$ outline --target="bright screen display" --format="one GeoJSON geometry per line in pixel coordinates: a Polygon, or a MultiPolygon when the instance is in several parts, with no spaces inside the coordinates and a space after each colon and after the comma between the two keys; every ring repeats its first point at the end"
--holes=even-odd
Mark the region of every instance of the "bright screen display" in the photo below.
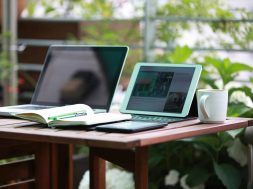
{"type": "Polygon", "coordinates": [[[184,105],[188,92],[193,76],[195,68],[191,67],[160,67],[142,66],[139,71],[131,94],[127,106],[127,110],[147,111],[154,112],[181,113],[183,109],[184,105]]]}

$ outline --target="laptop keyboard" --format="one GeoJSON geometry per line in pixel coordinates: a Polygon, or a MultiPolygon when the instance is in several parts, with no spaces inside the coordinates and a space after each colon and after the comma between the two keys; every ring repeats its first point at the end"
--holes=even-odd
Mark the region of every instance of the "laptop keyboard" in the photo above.
{"type": "Polygon", "coordinates": [[[38,110],[43,109],[52,108],[52,106],[48,106],[38,105],[21,105],[17,107],[13,107],[16,109],[18,108],[19,109],[23,109],[34,110],[38,110]]]}
{"type": "Polygon", "coordinates": [[[157,116],[143,115],[139,115],[135,114],[133,115],[132,116],[132,120],[139,121],[148,121],[161,122],[165,122],[169,123],[174,122],[185,120],[191,119],[189,118],[170,117],[157,116]]]}
{"type": "Polygon", "coordinates": [[[38,110],[51,108],[53,107],[43,106],[33,106],[28,109],[34,110],[38,110]]]}

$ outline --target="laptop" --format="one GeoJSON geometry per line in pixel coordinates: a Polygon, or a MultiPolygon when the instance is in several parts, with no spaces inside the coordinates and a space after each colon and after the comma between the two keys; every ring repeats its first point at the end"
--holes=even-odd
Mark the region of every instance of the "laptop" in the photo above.
{"type": "Polygon", "coordinates": [[[0,115],[5,116],[12,116],[13,114],[31,110],[48,108],[60,106],[80,103],[89,105],[95,112],[108,112],[112,101],[112,98],[120,77],[128,51],[128,46],[95,46],[73,45],[54,45],[48,48],[47,55],[30,104],[0,107],[0,115]]]}
{"type": "Polygon", "coordinates": [[[127,113],[132,115],[132,120],[139,121],[147,121],[164,122],[168,123],[186,120],[196,118],[191,115],[197,115],[189,111],[191,107],[202,69],[202,65],[190,64],[179,64],[157,63],[137,63],[133,71],[126,93],[125,97],[119,111],[122,113],[127,113]]]}

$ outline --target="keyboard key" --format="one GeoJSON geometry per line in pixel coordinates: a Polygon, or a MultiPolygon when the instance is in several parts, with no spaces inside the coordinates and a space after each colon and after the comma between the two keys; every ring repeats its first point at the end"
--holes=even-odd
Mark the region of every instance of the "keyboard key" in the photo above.
{"type": "Polygon", "coordinates": [[[168,122],[166,123],[174,122],[178,121],[185,120],[185,118],[181,118],[169,117],[153,116],[147,115],[132,115],[132,119],[134,120],[145,121],[163,122],[168,122]]]}

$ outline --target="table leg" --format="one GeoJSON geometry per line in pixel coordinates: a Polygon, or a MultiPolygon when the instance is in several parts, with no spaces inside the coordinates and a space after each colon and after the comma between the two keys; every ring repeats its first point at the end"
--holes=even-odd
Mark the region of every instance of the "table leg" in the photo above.
{"type": "Polygon", "coordinates": [[[106,184],[105,183],[105,160],[96,155],[96,150],[91,147],[90,150],[89,157],[89,161],[90,179],[90,189],[105,189],[106,184]]]}
{"type": "Polygon", "coordinates": [[[105,160],[109,161],[122,167],[129,171],[134,172],[135,185],[135,189],[148,189],[148,147],[141,147],[134,149],[125,150],[100,148],[91,147],[90,150],[90,189],[105,189],[105,160]]]}
{"type": "Polygon", "coordinates": [[[148,189],[148,147],[140,147],[135,149],[135,162],[134,169],[135,185],[135,189],[148,189]]]}
{"type": "Polygon", "coordinates": [[[72,157],[73,153],[73,149],[72,145],[64,144],[51,144],[51,168],[52,182],[51,180],[52,189],[59,189],[57,188],[66,189],[73,189],[73,161],[72,157]]]}
{"type": "Polygon", "coordinates": [[[35,176],[36,174],[35,183],[35,188],[41,189],[46,188],[51,188],[50,185],[50,148],[50,144],[46,143],[38,143],[37,145],[37,149],[35,153],[35,176]]]}

